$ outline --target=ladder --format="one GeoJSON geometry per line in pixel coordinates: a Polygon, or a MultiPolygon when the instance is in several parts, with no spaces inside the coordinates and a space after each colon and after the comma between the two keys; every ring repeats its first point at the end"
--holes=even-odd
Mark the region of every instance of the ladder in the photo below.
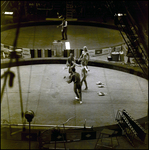
{"type": "Polygon", "coordinates": [[[118,9],[117,11],[116,5],[118,8],[118,5],[117,4],[113,2],[114,3],[106,2],[109,4],[112,15],[114,15],[115,20],[115,24],[119,30],[124,40],[128,47],[129,51],[130,57],[133,57],[135,61],[135,63],[139,65],[139,66],[142,70],[146,78],[148,78],[148,56],[146,52],[146,48],[144,43],[142,42],[141,37],[142,37],[139,31],[139,29],[137,25],[135,20],[133,18],[126,6],[124,2],[120,2],[119,5],[121,4],[121,5],[123,9],[120,15],[119,13],[118,15],[119,11],[118,9]],[[119,16],[122,15],[121,17],[119,16]]]}

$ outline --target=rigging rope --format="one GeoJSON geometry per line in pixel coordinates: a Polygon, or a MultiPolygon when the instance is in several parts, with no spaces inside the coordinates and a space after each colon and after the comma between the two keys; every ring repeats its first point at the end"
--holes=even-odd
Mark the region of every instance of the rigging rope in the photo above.
{"type": "Polygon", "coordinates": [[[9,0],[3,9],[2,12],[3,12],[5,8],[6,8],[9,3],[9,0]]]}
{"type": "Polygon", "coordinates": [[[10,133],[12,133],[11,124],[10,109],[9,104],[9,99],[8,90],[8,86],[6,84],[6,89],[7,101],[8,109],[8,113],[9,121],[8,121],[10,125],[10,133]]]}
{"type": "MultiPolygon", "coordinates": [[[[2,99],[4,91],[5,88],[8,75],[10,72],[11,64],[14,57],[16,59],[17,69],[18,77],[19,87],[20,99],[21,111],[22,123],[23,125],[23,119],[24,115],[23,108],[22,97],[21,82],[20,78],[19,65],[18,56],[16,55],[16,51],[15,51],[17,43],[17,41],[19,34],[20,23],[21,21],[23,11],[22,13],[23,8],[22,10],[21,5],[22,7],[24,3],[22,3],[24,2],[20,3],[20,7],[19,8],[20,12],[19,19],[17,26],[16,34],[15,39],[13,45],[13,51],[12,55],[13,54],[10,59],[7,71],[5,72],[8,72],[3,75],[5,75],[4,78],[5,76],[4,83],[2,88],[1,97],[1,102],[2,104],[2,99]]],[[[25,127],[24,125],[23,129],[25,127]]]]}
{"type": "MultiPolygon", "coordinates": [[[[25,112],[27,111],[29,98],[30,86],[31,81],[31,77],[32,65],[31,66],[29,78],[28,90],[27,95],[26,105],[25,112]]],[[[35,37],[35,25],[34,27],[34,35],[33,48],[34,50],[35,37]]],[[[24,121],[24,125],[26,122],[26,118],[24,121]]]]}
{"type": "MultiPolygon", "coordinates": [[[[44,71],[43,70],[44,74],[41,80],[41,82],[39,87],[40,87],[39,91],[39,95],[38,98],[39,96],[37,106],[35,114],[37,115],[37,111],[39,104],[41,94],[41,90],[42,84],[44,82],[42,82],[44,78],[45,73],[47,65],[46,64],[44,71]]],[[[34,124],[35,122],[36,117],[34,120],[34,124]]]]}
{"type": "Polygon", "coordinates": [[[1,4],[1,8],[3,5],[6,1],[5,1],[1,4]]]}
{"type": "MultiPolygon", "coordinates": [[[[27,111],[28,105],[29,95],[30,89],[31,77],[32,65],[30,67],[31,69],[30,70],[29,81],[27,94],[26,106],[25,113],[27,111]]],[[[25,122],[26,124],[26,120],[25,118],[25,122]]]]}

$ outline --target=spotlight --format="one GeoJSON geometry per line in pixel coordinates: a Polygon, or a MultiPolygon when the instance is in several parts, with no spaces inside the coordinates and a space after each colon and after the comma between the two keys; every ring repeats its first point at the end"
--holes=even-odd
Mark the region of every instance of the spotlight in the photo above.
{"type": "Polygon", "coordinates": [[[26,111],[25,113],[25,117],[29,123],[30,122],[31,122],[34,117],[34,113],[31,109],[30,111],[26,111]]]}
{"type": "Polygon", "coordinates": [[[123,14],[119,13],[118,12],[118,16],[123,16],[123,14]]]}

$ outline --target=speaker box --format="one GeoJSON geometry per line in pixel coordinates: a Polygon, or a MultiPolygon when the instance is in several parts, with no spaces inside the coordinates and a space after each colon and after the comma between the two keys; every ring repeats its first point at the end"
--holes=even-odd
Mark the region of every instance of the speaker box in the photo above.
{"type": "Polygon", "coordinates": [[[82,141],[83,140],[96,139],[96,131],[92,131],[94,132],[82,132],[81,137],[82,141]]]}
{"type": "Polygon", "coordinates": [[[51,57],[52,56],[52,52],[49,48],[48,50],[48,57],[51,57]]]}
{"type": "Polygon", "coordinates": [[[67,50],[64,50],[64,57],[67,57],[67,50]]]}
{"type": "Polygon", "coordinates": [[[41,58],[41,49],[37,49],[38,58],[41,58]]]}
{"type": "Polygon", "coordinates": [[[31,58],[35,58],[34,49],[30,49],[31,58]]]}
{"type": "Polygon", "coordinates": [[[45,49],[45,57],[51,57],[52,56],[52,52],[51,49],[45,49]]]}
{"type": "Polygon", "coordinates": [[[66,140],[66,133],[59,133],[56,137],[55,134],[51,134],[51,141],[62,141],[66,140]]]}
{"type": "Polygon", "coordinates": [[[71,52],[72,53],[73,53],[74,56],[74,49],[69,49],[71,50],[64,50],[64,57],[69,57],[71,52]]]}

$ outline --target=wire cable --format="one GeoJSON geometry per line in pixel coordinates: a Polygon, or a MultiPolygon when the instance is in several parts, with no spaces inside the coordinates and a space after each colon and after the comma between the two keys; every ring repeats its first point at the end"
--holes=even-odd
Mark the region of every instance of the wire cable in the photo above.
{"type": "Polygon", "coordinates": [[[3,13],[5,9],[9,3],[9,0],[3,9],[2,11],[3,13]]]}
{"type": "MultiPolygon", "coordinates": [[[[21,85],[20,74],[19,69],[19,65],[18,56],[16,55],[16,51],[15,51],[17,43],[17,38],[18,40],[20,26],[22,15],[23,12],[22,12],[21,3],[20,4],[20,8],[19,8],[21,11],[20,10],[19,20],[17,26],[16,34],[15,39],[13,45],[13,51],[14,55],[12,55],[12,57],[10,59],[7,71],[8,73],[6,73],[3,86],[2,88],[1,97],[1,102],[2,104],[2,99],[4,91],[5,88],[8,75],[9,71],[10,73],[10,69],[13,58],[16,58],[17,71],[18,75],[19,89],[20,94],[20,98],[21,112],[22,122],[23,124],[23,119],[24,115],[23,108],[22,96],[21,85]]],[[[22,5],[23,7],[23,2],[22,5]]]]}
{"type": "MultiPolygon", "coordinates": [[[[27,111],[29,98],[30,86],[31,81],[31,77],[32,65],[31,66],[29,78],[28,90],[27,95],[26,105],[25,112],[27,111]]],[[[26,124],[26,120],[25,118],[25,122],[26,124]]]]}
{"type": "Polygon", "coordinates": [[[6,84],[6,91],[7,99],[8,111],[8,115],[10,127],[10,133],[12,133],[11,124],[10,109],[9,104],[9,97],[8,90],[8,86],[6,84]]]}
{"type": "Polygon", "coordinates": [[[1,8],[3,6],[6,1],[5,1],[1,4],[1,8]]]}

